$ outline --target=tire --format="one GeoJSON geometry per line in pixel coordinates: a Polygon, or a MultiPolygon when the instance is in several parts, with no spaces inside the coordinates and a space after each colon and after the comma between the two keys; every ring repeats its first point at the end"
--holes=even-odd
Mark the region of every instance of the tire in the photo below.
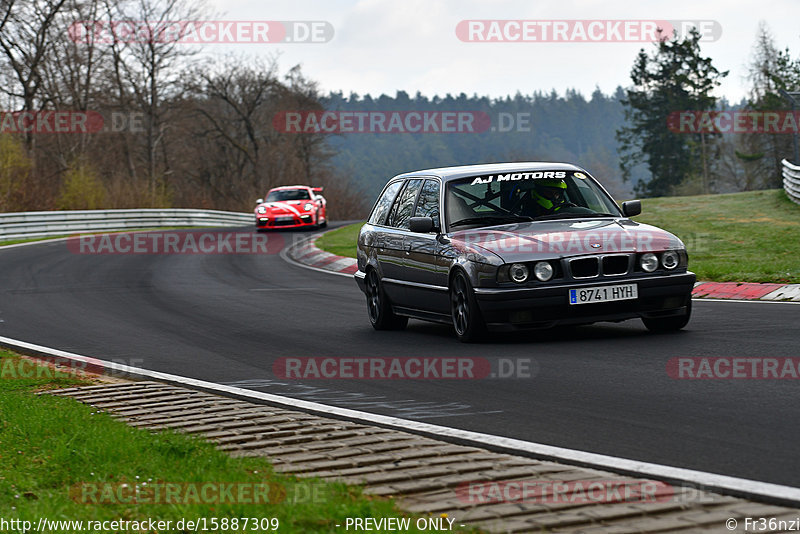
{"type": "Polygon", "coordinates": [[[691,298],[689,298],[685,315],[671,317],[659,318],[642,318],[643,323],[647,329],[653,332],[668,332],[677,331],[685,327],[691,318],[692,304],[691,298]]]}
{"type": "Polygon", "coordinates": [[[481,315],[471,286],[466,276],[462,272],[458,272],[453,278],[450,291],[451,303],[451,315],[455,332],[459,340],[466,343],[477,341],[483,337],[486,331],[485,324],[481,315]]]}
{"type": "Polygon", "coordinates": [[[367,301],[367,309],[369,318],[372,325],[375,330],[401,330],[405,328],[409,318],[396,315],[392,310],[390,302],[386,296],[377,273],[374,269],[370,269],[367,273],[365,283],[365,289],[367,301]]]}
{"type": "Polygon", "coordinates": [[[319,211],[317,211],[316,218],[316,224],[312,227],[315,229],[319,229],[326,228],[327,226],[327,219],[320,221],[320,215],[319,211]]]}

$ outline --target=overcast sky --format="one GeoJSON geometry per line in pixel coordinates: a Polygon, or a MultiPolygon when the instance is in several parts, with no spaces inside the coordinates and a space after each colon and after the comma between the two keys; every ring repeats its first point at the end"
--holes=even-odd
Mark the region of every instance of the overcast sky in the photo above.
{"type": "Polygon", "coordinates": [[[207,53],[216,54],[233,51],[248,55],[280,54],[279,64],[282,71],[301,63],[305,74],[318,82],[323,90],[392,95],[399,89],[414,95],[418,90],[427,96],[462,93],[494,96],[555,90],[561,94],[573,87],[588,97],[597,85],[605,94],[630,84],[630,71],[639,48],[652,49],[652,44],[615,42],[586,43],[574,42],[549,43],[535,42],[484,43],[460,41],[455,28],[461,20],[499,19],[512,20],[695,20],[716,21],[723,31],[717,40],[702,43],[702,52],[712,58],[717,69],[731,71],[717,94],[736,102],[748,93],[747,71],[760,19],[767,23],[779,48],[789,47],[794,58],[800,56],[800,5],[794,0],[720,0],[627,1],[501,0],[206,0],[225,20],[328,21],[336,34],[326,44],[259,44],[207,45],[207,53]]]}

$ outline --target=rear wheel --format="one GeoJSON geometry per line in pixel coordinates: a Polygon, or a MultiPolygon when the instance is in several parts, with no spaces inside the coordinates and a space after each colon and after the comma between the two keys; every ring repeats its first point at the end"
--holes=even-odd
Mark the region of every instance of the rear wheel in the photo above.
{"type": "Polygon", "coordinates": [[[462,272],[458,272],[453,279],[450,293],[451,299],[451,314],[455,333],[461,342],[471,342],[479,340],[485,333],[485,324],[482,318],[470,283],[462,272]]]}
{"type": "Polygon", "coordinates": [[[371,324],[375,330],[401,330],[405,328],[409,318],[396,315],[392,310],[376,271],[371,268],[367,273],[365,285],[368,313],[371,324]]]}
{"type": "Polygon", "coordinates": [[[680,330],[687,325],[691,317],[692,303],[691,298],[689,298],[686,308],[686,312],[684,315],[660,318],[642,318],[642,320],[647,329],[654,332],[667,332],[680,330]]]}

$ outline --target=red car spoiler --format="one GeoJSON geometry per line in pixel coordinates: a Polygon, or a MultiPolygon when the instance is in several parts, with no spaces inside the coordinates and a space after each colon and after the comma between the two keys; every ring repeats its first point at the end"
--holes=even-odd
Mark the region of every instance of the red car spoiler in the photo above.
{"type": "Polygon", "coordinates": [[[324,187],[312,187],[311,190],[316,193],[320,193],[323,191],[324,187]]]}

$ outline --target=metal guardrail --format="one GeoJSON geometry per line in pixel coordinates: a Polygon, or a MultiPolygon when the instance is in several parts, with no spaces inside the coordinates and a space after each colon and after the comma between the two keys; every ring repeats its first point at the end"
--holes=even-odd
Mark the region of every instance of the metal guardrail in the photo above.
{"type": "Polygon", "coordinates": [[[183,209],[119,209],[113,210],[49,211],[12,213],[0,214],[0,241],[24,238],[31,238],[94,232],[115,231],[133,229],[186,226],[191,227],[228,227],[252,224],[254,220],[253,214],[211,210],[183,209]]]}
{"type": "Polygon", "coordinates": [[[800,204],[800,166],[795,165],[783,158],[782,164],[783,187],[790,199],[796,203],[800,204]]]}

